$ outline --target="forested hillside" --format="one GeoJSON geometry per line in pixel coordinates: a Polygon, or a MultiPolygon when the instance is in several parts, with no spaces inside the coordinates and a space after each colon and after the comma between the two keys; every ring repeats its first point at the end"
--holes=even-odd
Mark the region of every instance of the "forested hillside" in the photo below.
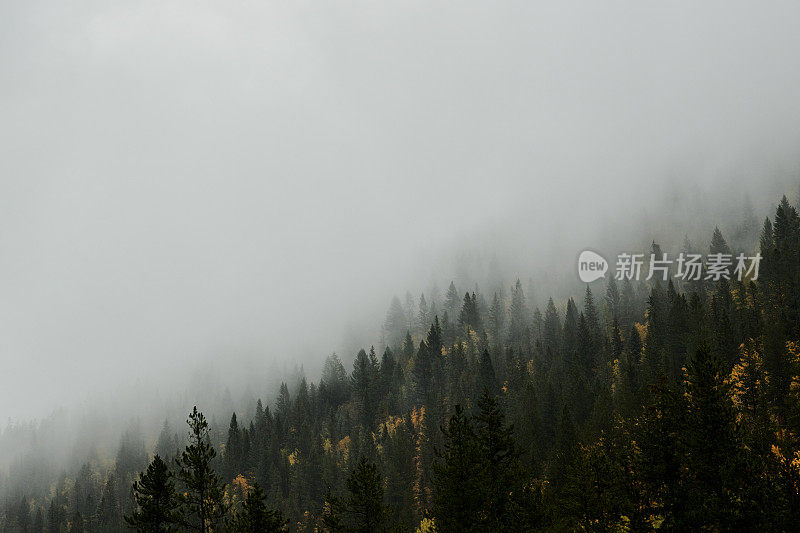
{"type": "Polygon", "coordinates": [[[613,272],[565,301],[549,300],[541,310],[530,304],[519,280],[492,294],[450,284],[443,298],[422,294],[408,307],[395,300],[388,311],[383,339],[357,353],[351,366],[334,354],[326,359],[320,382],[284,383],[277,398],[263,398],[246,413],[231,413],[228,429],[210,426],[200,411],[190,413],[188,428],[166,424],[154,448],[134,432],[124,435],[113,464],[91,461],[54,479],[44,478],[34,465],[20,460],[13,469],[14,485],[7,484],[0,517],[3,532],[116,531],[135,526],[144,531],[314,531],[651,531],[792,531],[800,521],[800,221],[797,211],[784,197],[749,250],[731,250],[720,230],[708,229],[708,243],[697,247],[697,252],[762,254],[758,279],[680,282],[614,280],[613,272]]]}

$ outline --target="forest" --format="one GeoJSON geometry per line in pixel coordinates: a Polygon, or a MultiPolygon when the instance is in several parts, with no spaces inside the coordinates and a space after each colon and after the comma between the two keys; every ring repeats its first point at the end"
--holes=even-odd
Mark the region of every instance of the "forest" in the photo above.
{"type": "Polygon", "coordinates": [[[301,377],[294,383],[283,383],[276,398],[259,399],[247,412],[231,413],[227,427],[209,422],[197,405],[181,427],[166,422],[154,446],[135,430],[123,434],[112,465],[91,458],[75,470],[53,473],[21,458],[1,480],[0,529],[11,532],[158,531],[347,531],[360,532],[569,531],[793,531],[800,521],[800,216],[784,196],[748,249],[733,249],[719,229],[710,228],[708,244],[694,248],[687,240],[684,251],[711,253],[760,252],[762,259],[757,279],[619,281],[609,275],[562,302],[550,298],[542,310],[530,304],[519,280],[490,293],[450,284],[443,298],[421,294],[411,307],[394,298],[386,316],[383,338],[357,352],[350,367],[335,354],[328,356],[318,384],[301,377]]]}

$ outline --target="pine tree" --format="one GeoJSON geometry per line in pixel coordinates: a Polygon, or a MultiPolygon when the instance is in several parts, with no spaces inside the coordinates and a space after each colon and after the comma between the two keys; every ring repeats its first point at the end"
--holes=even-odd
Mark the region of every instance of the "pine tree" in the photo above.
{"type": "Polygon", "coordinates": [[[477,440],[483,456],[485,490],[487,497],[483,507],[486,509],[485,524],[490,531],[523,531],[531,520],[530,496],[527,492],[525,471],[521,464],[513,435],[513,427],[505,425],[505,415],[496,397],[485,390],[478,403],[479,411],[475,418],[477,440]]]}
{"type": "Polygon", "coordinates": [[[475,293],[473,293],[471,297],[469,293],[465,293],[462,307],[459,316],[459,325],[462,331],[466,328],[470,328],[477,332],[482,332],[482,327],[478,305],[475,293]]]}
{"type": "Polygon", "coordinates": [[[269,509],[265,503],[266,495],[259,485],[255,483],[247,495],[240,509],[233,514],[229,525],[230,531],[238,533],[278,533],[288,531],[288,520],[284,519],[282,512],[278,510],[269,509]]]}
{"type": "Polygon", "coordinates": [[[558,349],[560,345],[561,329],[560,319],[552,298],[549,298],[544,317],[543,345],[546,350],[551,350],[554,354],[558,349]]]}
{"type": "Polygon", "coordinates": [[[406,316],[406,330],[410,329],[414,327],[415,318],[414,309],[414,302],[412,294],[407,290],[405,297],[404,305],[404,309],[406,316]]]}
{"type": "Polygon", "coordinates": [[[165,460],[165,462],[171,462],[177,455],[180,447],[177,441],[177,435],[173,432],[167,419],[165,420],[158,438],[154,452],[165,460]]]}
{"type": "Polygon", "coordinates": [[[561,346],[564,359],[562,362],[567,369],[576,362],[578,358],[578,312],[574,301],[571,297],[567,302],[567,306],[563,325],[561,346]]]}
{"type": "MultiPolygon", "coordinates": [[[[104,486],[98,510],[98,519],[103,530],[114,531],[123,527],[123,522],[118,493],[118,481],[112,472],[108,477],[104,486]]],[[[65,519],[58,506],[55,518],[59,523],[65,519]]],[[[52,517],[48,513],[48,522],[52,525],[52,517]]]]}
{"type": "Polygon", "coordinates": [[[434,355],[440,354],[443,346],[443,334],[441,326],[440,327],[438,316],[436,316],[428,331],[426,339],[426,344],[430,349],[434,355]]]}
{"type": "Polygon", "coordinates": [[[731,251],[721,232],[718,227],[715,227],[710,245],[709,250],[711,254],[730,254],[731,251]]]}
{"type": "Polygon", "coordinates": [[[518,278],[515,285],[512,289],[511,302],[509,310],[510,319],[509,326],[509,342],[512,344],[518,344],[524,341],[529,321],[528,312],[523,289],[520,281],[518,278]]]}
{"type": "Polygon", "coordinates": [[[391,349],[387,347],[382,356],[380,366],[380,384],[384,393],[391,391],[395,384],[394,380],[396,376],[396,369],[397,369],[395,357],[391,349]]]}
{"type": "Polygon", "coordinates": [[[412,371],[414,380],[413,385],[415,389],[417,402],[424,405],[430,397],[433,380],[434,362],[434,357],[424,341],[420,341],[419,349],[414,357],[412,371]]]}
{"type": "Polygon", "coordinates": [[[44,518],[43,513],[41,507],[37,507],[32,527],[32,533],[44,533],[44,518]]]}
{"type": "Polygon", "coordinates": [[[328,495],[327,499],[327,512],[323,517],[323,523],[332,532],[362,533],[374,533],[388,531],[390,526],[391,511],[384,503],[384,480],[376,465],[368,460],[365,456],[361,456],[357,466],[348,478],[346,483],[350,496],[344,500],[328,495]]]}
{"type": "Polygon", "coordinates": [[[513,435],[513,428],[506,426],[504,414],[496,398],[485,391],[479,402],[479,413],[469,420],[458,404],[446,427],[442,429],[445,441],[443,451],[437,451],[438,460],[433,466],[433,500],[432,513],[438,532],[478,531],[517,531],[530,530],[536,523],[536,515],[531,494],[526,485],[527,476],[520,462],[513,435]]]}
{"type": "Polygon", "coordinates": [[[279,390],[279,394],[276,403],[276,417],[284,427],[288,429],[288,424],[291,414],[291,397],[287,386],[285,382],[282,382],[279,390]]]}
{"type": "Polygon", "coordinates": [[[124,516],[125,522],[131,527],[141,532],[163,532],[174,531],[180,520],[178,512],[179,503],[172,474],[167,465],[159,455],[155,455],[153,460],[132,487],[135,502],[138,508],[129,515],[124,516]]]}
{"type": "Polygon", "coordinates": [[[423,330],[429,326],[431,319],[430,310],[424,294],[423,292],[420,296],[418,306],[417,322],[416,325],[418,329],[423,330]]]}
{"type": "Polygon", "coordinates": [[[392,300],[388,311],[384,325],[384,330],[386,337],[386,341],[388,345],[396,346],[402,341],[404,332],[408,330],[408,324],[407,315],[399,299],[395,296],[392,300]]]}
{"type": "Polygon", "coordinates": [[[735,530],[738,500],[738,483],[741,478],[740,463],[740,441],[735,422],[735,416],[730,396],[730,385],[726,383],[720,362],[706,349],[699,349],[687,366],[686,388],[687,412],[682,441],[686,448],[686,466],[684,483],[688,505],[684,516],[676,515],[676,526],[681,527],[703,527],[712,530],[735,530]]]}
{"type": "Polygon", "coordinates": [[[370,427],[374,418],[375,410],[375,398],[377,391],[379,369],[373,346],[369,356],[363,349],[358,352],[353,364],[352,383],[353,391],[359,403],[358,405],[361,416],[361,423],[366,427],[370,427]]]}
{"type": "Polygon", "coordinates": [[[491,358],[488,350],[484,350],[480,356],[477,379],[477,390],[479,395],[485,390],[494,395],[499,392],[499,388],[491,358]]]}
{"type": "Polygon", "coordinates": [[[231,417],[224,453],[224,475],[227,480],[233,479],[239,472],[242,459],[242,434],[239,428],[235,411],[231,417]]]}
{"type": "Polygon", "coordinates": [[[335,352],[326,359],[323,369],[320,385],[324,384],[330,404],[331,408],[335,409],[348,398],[349,392],[348,376],[343,364],[335,352]]]}
{"type": "Polygon", "coordinates": [[[455,410],[446,427],[441,429],[445,440],[443,450],[436,450],[439,461],[433,464],[433,501],[432,512],[436,525],[436,531],[443,533],[458,532],[485,531],[480,513],[484,507],[485,495],[483,460],[482,454],[472,422],[465,414],[461,406],[456,404],[455,410]]]}
{"type": "Polygon", "coordinates": [[[457,290],[453,281],[451,281],[445,299],[445,309],[450,317],[455,317],[458,311],[460,303],[460,299],[457,290]]]}
{"type": "Polygon", "coordinates": [[[634,322],[636,314],[636,300],[632,284],[630,280],[626,278],[623,282],[622,290],[620,295],[619,316],[620,325],[623,330],[624,331],[631,326],[634,322]]]}
{"type": "Polygon", "coordinates": [[[607,286],[605,300],[605,304],[609,317],[619,319],[620,309],[620,295],[616,281],[614,276],[610,276],[607,286]]]}
{"type": "Polygon", "coordinates": [[[599,368],[601,365],[601,353],[603,341],[599,315],[590,289],[587,285],[584,301],[584,313],[586,321],[587,337],[586,348],[588,352],[585,357],[587,361],[599,368]]]}
{"type": "Polygon", "coordinates": [[[182,515],[181,520],[183,527],[204,533],[216,530],[228,507],[223,501],[224,487],[211,465],[216,453],[209,441],[209,425],[202,413],[195,406],[186,421],[190,428],[189,443],[176,461],[178,468],[177,478],[182,484],[182,493],[180,497],[182,515]]]}
{"type": "Polygon", "coordinates": [[[489,327],[490,333],[495,342],[502,342],[506,320],[505,317],[505,307],[497,292],[495,291],[489,313],[489,327]]]}

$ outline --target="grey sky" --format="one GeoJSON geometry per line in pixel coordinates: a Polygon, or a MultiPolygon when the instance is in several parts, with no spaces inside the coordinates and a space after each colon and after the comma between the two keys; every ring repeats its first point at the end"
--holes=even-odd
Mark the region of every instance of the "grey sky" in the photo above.
{"type": "Polygon", "coordinates": [[[269,360],[316,361],[335,348],[348,321],[380,321],[391,294],[427,284],[441,251],[504,238],[532,250],[556,230],[578,239],[596,217],[616,219],[624,209],[650,201],[668,187],[704,190],[732,175],[758,193],[757,177],[779,175],[796,168],[800,133],[799,5],[795,2],[691,3],[593,2],[578,3],[410,2],[25,2],[0,3],[0,417],[37,416],[87,390],[113,389],[128,376],[148,377],[153,366],[173,371],[181,360],[256,355],[269,360]]]}

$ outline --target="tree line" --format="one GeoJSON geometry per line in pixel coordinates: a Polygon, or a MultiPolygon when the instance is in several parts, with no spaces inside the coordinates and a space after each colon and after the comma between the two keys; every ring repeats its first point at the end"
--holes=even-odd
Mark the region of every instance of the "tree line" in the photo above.
{"type": "MultiPolygon", "coordinates": [[[[103,472],[91,463],[53,483],[48,494],[7,497],[2,518],[5,531],[115,531],[130,526],[146,531],[634,531],[792,531],[800,518],[800,219],[785,197],[763,224],[760,241],[752,246],[763,256],[758,279],[677,282],[610,280],[589,285],[580,299],[548,300],[543,312],[529,307],[521,282],[488,297],[476,289],[461,294],[452,282],[443,300],[422,294],[413,307],[394,299],[387,314],[382,349],[359,350],[349,372],[336,354],[327,357],[319,383],[282,384],[275,402],[266,406],[259,400],[245,419],[233,412],[226,431],[210,426],[196,409],[189,417],[190,436],[186,446],[167,423],[154,450],[146,451],[141,437],[124,436],[114,467],[103,472]]],[[[716,228],[707,249],[712,253],[736,253],[716,228]]]]}

